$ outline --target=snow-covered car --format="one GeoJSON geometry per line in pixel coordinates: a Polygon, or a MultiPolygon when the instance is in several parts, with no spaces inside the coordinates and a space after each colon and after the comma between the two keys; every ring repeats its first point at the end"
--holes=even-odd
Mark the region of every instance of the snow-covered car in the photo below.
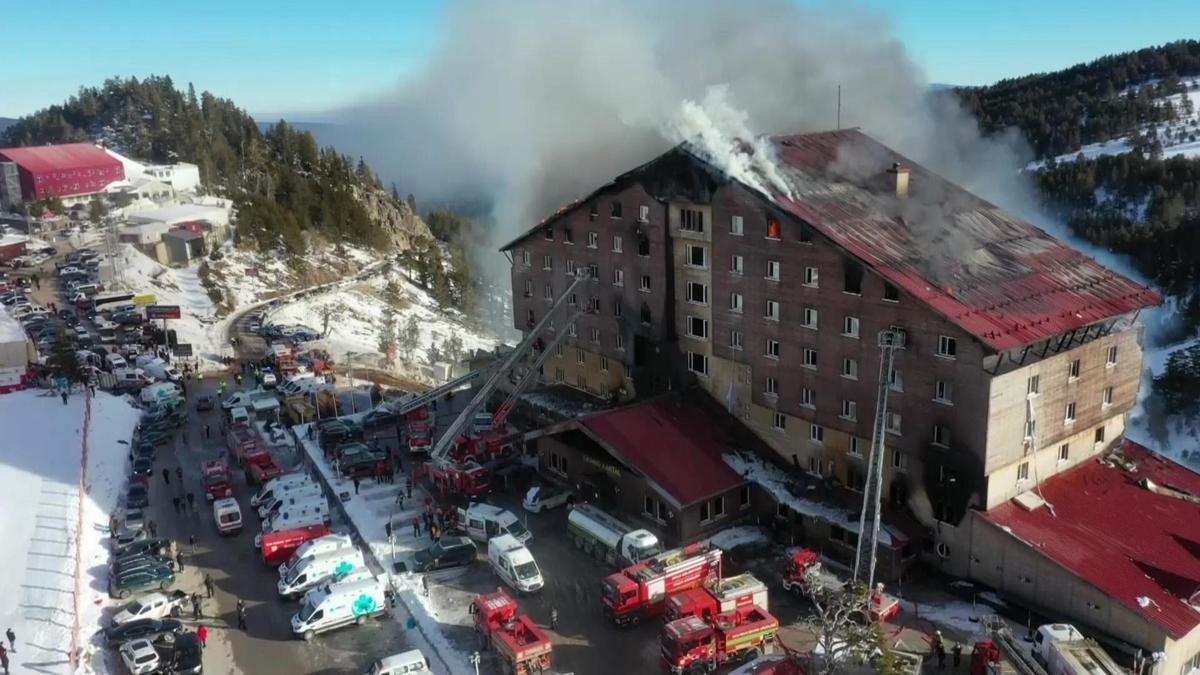
{"type": "Polygon", "coordinates": [[[190,603],[190,599],[186,592],[176,589],[169,594],[158,592],[149,594],[122,606],[112,618],[113,625],[121,625],[138,619],[160,619],[168,616],[177,617],[182,614],[184,606],[190,603]]]}
{"type": "Polygon", "coordinates": [[[571,493],[556,487],[535,485],[529,488],[521,504],[526,511],[536,513],[566,505],[573,499],[571,493]]]}
{"type": "Polygon", "coordinates": [[[124,644],[120,650],[122,660],[131,675],[140,675],[157,672],[160,667],[160,659],[158,653],[150,641],[145,639],[138,639],[124,644]]]}

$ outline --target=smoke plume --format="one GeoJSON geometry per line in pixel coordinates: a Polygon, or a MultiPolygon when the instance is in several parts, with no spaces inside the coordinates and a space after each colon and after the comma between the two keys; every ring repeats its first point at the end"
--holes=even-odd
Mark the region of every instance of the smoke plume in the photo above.
{"type": "Polygon", "coordinates": [[[632,0],[524,1],[497,3],[469,0],[451,5],[438,32],[442,39],[426,65],[389,92],[334,114],[343,127],[338,143],[346,150],[366,156],[385,178],[425,202],[483,203],[492,216],[493,246],[534,224],[555,209],[684,140],[698,140],[714,162],[733,173],[751,170],[773,183],[768,156],[755,147],[752,155],[737,156],[737,140],[752,144],[757,135],[831,129],[837,125],[837,89],[842,89],[841,126],[855,126],[972,190],[1010,207],[1028,203],[1017,170],[1028,155],[1014,136],[983,140],[974,121],[949,97],[935,94],[882,18],[860,11],[818,9],[787,0],[739,3],[710,0],[666,0],[649,4],[632,0]]]}

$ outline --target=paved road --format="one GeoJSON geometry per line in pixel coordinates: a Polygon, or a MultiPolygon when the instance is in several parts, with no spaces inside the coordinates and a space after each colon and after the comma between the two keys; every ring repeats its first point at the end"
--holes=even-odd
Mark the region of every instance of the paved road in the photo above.
{"type": "MultiPolygon", "coordinates": [[[[224,537],[217,535],[207,503],[203,501],[199,462],[216,457],[221,448],[218,411],[197,412],[193,409],[185,433],[177,436],[171,451],[162,453],[156,463],[154,513],[161,532],[184,544],[186,570],[178,587],[200,591],[202,576],[207,571],[216,583],[216,598],[205,602],[204,610],[219,640],[228,640],[228,649],[212,653],[205,671],[216,673],[355,673],[364,671],[373,658],[406,649],[402,627],[393,620],[376,621],[364,626],[325,633],[310,644],[294,639],[288,623],[298,604],[280,602],[273,587],[278,574],[264,566],[252,542],[259,522],[249,509],[249,497],[253,490],[240,474],[235,474],[235,496],[242,505],[248,528],[236,536],[224,537]],[[174,473],[176,467],[183,468],[185,489],[194,493],[198,500],[197,514],[174,515],[169,497],[179,492],[174,473]],[[235,604],[240,597],[247,603],[249,631],[235,630],[235,604]],[[170,485],[163,485],[160,473],[163,466],[172,472],[170,485]],[[186,544],[190,534],[197,537],[196,553],[190,553],[186,544]],[[210,438],[205,438],[204,425],[210,428],[210,438]]],[[[194,382],[188,389],[189,398],[214,391],[218,380],[211,375],[202,382],[194,382]]]]}

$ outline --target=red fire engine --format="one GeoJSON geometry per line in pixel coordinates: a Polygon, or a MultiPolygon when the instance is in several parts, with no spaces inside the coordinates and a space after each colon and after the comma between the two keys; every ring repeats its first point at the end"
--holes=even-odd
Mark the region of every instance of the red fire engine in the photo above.
{"type": "Polygon", "coordinates": [[[676,593],[714,583],[721,578],[721,550],[708,544],[697,543],[662,553],[637,563],[604,579],[601,586],[603,607],[606,615],[619,625],[636,624],[646,617],[658,616],[664,612],[667,599],[676,593]]]}
{"type": "Polygon", "coordinates": [[[204,484],[206,500],[211,501],[232,496],[232,476],[228,463],[222,459],[204,461],[201,465],[202,479],[204,484]]]}
{"type": "Polygon", "coordinates": [[[664,626],[660,639],[661,654],[664,668],[673,674],[703,672],[711,672],[721,665],[753,660],[764,654],[773,654],[778,644],[779,621],[764,609],[750,606],[704,619],[694,615],[669,622],[664,626]]]}
{"type": "MultiPolygon", "coordinates": [[[[820,561],[817,553],[807,548],[792,553],[786,565],[782,584],[785,590],[811,594],[825,589],[832,590],[840,590],[845,587],[845,582],[836,575],[825,568],[820,561]]],[[[885,621],[896,615],[900,609],[899,600],[884,592],[884,584],[878,584],[871,592],[869,602],[870,619],[874,621],[885,621]]]]}
{"type": "Polygon", "coordinates": [[[710,586],[683,591],[673,596],[668,600],[665,612],[666,620],[671,621],[688,616],[698,616],[707,619],[715,615],[750,606],[757,606],[764,610],[769,609],[767,587],[749,573],[719,580],[710,586]]]}
{"type": "Polygon", "coordinates": [[[484,648],[492,648],[504,662],[504,672],[514,675],[525,675],[542,672],[550,668],[552,647],[549,637],[526,614],[518,614],[519,608],[515,600],[501,590],[494,593],[478,595],[469,608],[474,617],[474,625],[484,648]]]}

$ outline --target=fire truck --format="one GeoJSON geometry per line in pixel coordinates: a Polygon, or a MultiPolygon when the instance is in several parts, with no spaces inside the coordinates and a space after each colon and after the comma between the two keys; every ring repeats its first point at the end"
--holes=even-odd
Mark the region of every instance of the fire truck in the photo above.
{"type": "Polygon", "coordinates": [[[666,620],[671,621],[688,616],[697,616],[707,619],[719,614],[750,606],[757,606],[764,610],[769,609],[767,587],[751,574],[744,574],[719,580],[710,586],[687,590],[672,596],[668,600],[665,612],[666,620]]]}
{"type": "MultiPolygon", "coordinates": [[[[819,559],[819,554],[809,549],[802,549],[792,553],[786,564],[782,584],[785,590],[810,595],[824,591],[840,591],[845,588],[846,583],[834,573],[826,569],[819,559]]],[[[884,584],[877,584],[870,594],[869,603],[870,620],[883,622],[896,615],[900,609],[899,599],[884,592],[884,584]]]]}
{"type": "Polygon", "coordinates": [[[696,616],[689,616],[669,622],[664,626],[660,639],[661,653],[664,669],[673,674],[711,672],[721,665],[753,660],[764,654],[772,654],[778,646],[779,621],[764,609],[752,605],[706,619],[696,616]]]}
{"type": "Polygon", "coordinates": [[[721,578],[722,553],[720,549],[703,542],[665,552],[639,562],[605,578],[601,586],[603,608],[606,616],[620,626],[638,624],[643,618],[661,615],[664,611],[668,598],[677,593],[711,584],[721,578]]]}
{"type": "Polygon", "coordinates": [[[258,455],[263,452],[261,448],[257,434],[246,423],[229,424],[226,430],[226,442],[228,449],[239,465],[245,465],[247,457],[258,455]]]}
{"type": "Polygon", "coordinates": [[[503,672],[515,675],[529,675],[546,671],[550,668],[552,647],[549,637],[526,614],[520,614],[517,602],[502,590],[476,597],[469,609],[474,618],[474,625],[483,649],[493,649],[503,663],[503,672]]]}
{"type": "MultiPolygon", "coordinates": [[[[566,330],[559,330],[547,345],[540,335],[575,288],[589,277],[584,273],[580,273],[528,333],[521,342],[490,370],[488,378],[451,423],[430,453],[430,473],[436,485],[445,492],[455,492],[459,486],[471,483],[463,473],[474,470],[476,479],[483,478],[476,466],[487,468],[487,463],[515,456],[516,434],[509,433],[506,420],[521,394],[537,381],[542,365],[571,332],[566,330]],[[484,404],[506,377],[515,385],[491,417],[488,429],[480,434],[468,428],[484,408],[484,404]],[[517,364],[531,352],[538,355],[522,374],[516,375],[517,364]]],[[[572,310],[565,322],[568,326],[587,310],[572,310]]],[[[490,491],[490,470],[487,484],[490,491]]]]}
{"type": "Polygon", "coordinates": [[[433,430],[436,422],[436,413],[427,406],[422,406],[408,412],[404,417],[406,435],[410,453],[427,453],[432,445],[433,430]]]}
{"type": "Polygon", "coordinates": [[[205,492],[206,500],[211,501],[232,496],[232,475],[227,462],[223,459],[204,461],[201,465],[201,471],[205,492]]]}
{"type": "Polygon", "coordinates": [[[248,484],[253,486],[263,484],[272,479],[283,474],[283,469],[267,451],[261,451],[247,456],[244,466],[245,476],[248,484]]]}

